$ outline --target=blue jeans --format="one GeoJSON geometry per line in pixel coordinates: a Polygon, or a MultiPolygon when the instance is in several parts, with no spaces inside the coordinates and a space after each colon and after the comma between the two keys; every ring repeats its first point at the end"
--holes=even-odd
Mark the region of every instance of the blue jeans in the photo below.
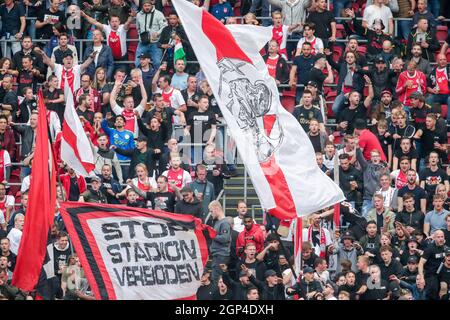
{"type": "Polygon", "coordinates": [[[222,275],[222,271],[220,267],[220,264],[224,264],[228,265],[230,259],[229,256],[225,256],[215,255],[213,256],[212,257],[212,269],[211,280],[212,282],[217,284],[218,281],[220,276],[222,275]]]}
{"type": "Polygon", "coordinates": [[[436,19],[440,14],[440,0],[428,0],[428,8],[430,11],[434,16],[436,19]]]}
{"type": "MultiPolygon", "coordinates": [[[[443,104],[447,104],[447,108],[448,107],[450,106],[450,95],[440,94],[432,94],[427,98],[426,102],[427,104],[432,105],[435,103],[443,104]]],[[[447,111],[447,117],[446,115],[447,124],[449,123],[450,119],[450,113],[448,109],[447,111]]]]}
{"type": "Polygon", "coordinates": [[[412,22],[413,21],[405,21],[401,20],[403,21],[398,21],[397,28],[397,36],[400,38],[404,39],[408,39],[409,33],[411,32],[412,22]]]}
{"type": "Polygon", "coordinates": [[[36,20],[27,20],[27,24],[26,29],[27,34],[34,39],[36,38],[36,29],[35,24],[36,20]]]}
{"type": "Polygon", "coordinates": [[[367,220],[367,218],[369,211],[373,208],[373,204],[371,199],[364,199],[361,211],[363,217],[367,220]]]}
{"type": "Polygon", "coordinates": [[[349,8],[351,5],[351,1],[349,0],[333,0],[333,6],[334,16],[336,17],[340,17],[342,16],[341,11],[345,8],[349,8]]]}
{"type": "Polygon", "coordinates": [[[145,45],[139,42],[136,52],[135,63],[136,68],[140,66],[140,61],[139,56],[144,53],[146,53],[150,54],[152,62],[153,67],[154,67],[156,71],[159,67],[161,62],[162,54],[162,49],[157,46],[157,43],[153,43],[145,45]]]}
{"type": "Polygon", "coordinates": [[[344,108],[344,103],[346,98],[344,94],[342,93],[340,93],[335,99],[335,100],[332,106],[332,109],[334,116],[337,116],[340,111],[344,108]]]}

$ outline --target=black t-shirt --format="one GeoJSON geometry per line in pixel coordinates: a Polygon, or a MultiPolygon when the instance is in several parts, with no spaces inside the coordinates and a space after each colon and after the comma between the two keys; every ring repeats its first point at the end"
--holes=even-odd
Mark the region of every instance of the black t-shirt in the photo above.
{"type": "Polygon", "coordinates": [[[322,115],[319,109],[312,107],[308,109],[301,105],[293,109],[293,114],[304,130],[306,132],[310,131],[309,130],[309,124],[311,119],[316,119],[320,122],[318,123],[323,123],[323,120],[322,115]]]}
{"type": "Polygon", "coordinates": [[[367,280],[369,279],[370,275],[370,273],[363,273],[362,271],[358,271],[356,274],[356,283],[358,290],[364,285],[367,285],[367,280]]]}
{"type": "Polygon", "coordinates": [[[402,152],[404,151],[400,148],[399,147],[396,151],[395,149],[394,156],[398,158],[400,161],[401,157],[406,156],[410,161],[414,159],[416,159],[417,160],[419,156],[417,150],[412,148],[410,150],[408,153],[402,152]]]}
{"type": "Polygon", "coordinates": [[[444,232],[445,242],[447,245],[450,245],[450,231],[449,231],[445,229],[442,231],[444,232]]]}
{"type": "Polygon", "coordinates": [[[9,250],[9,255],[6,255],[8,256],[2,254],[0,250],[0,256],[5,256],[8,260],[8,269],[13,272],[16,264],[16,260],[17,256],[9,250]]]}
{"type": "Polygon", "coordinates": [[[306,20],[308,22],[313,22],[315,25],[315,36],[320,38],[323,40],[328,40],[328,38],[330,38],[332,34],[331,29],[331,23],[336,21],[335,20],[333,13],[329,11],[325,10],[324,12],[318,12],[316,11],[309,14],[306,20]]]}
{"type": "MultiPolygon", "coordinates": [[[[64,117],[65,103],[47,103],[46,105],[48,110],[50,110],[55,111],[58,115],[61,122],[62,123],[64,119],[64,117]]],[[[64,93],[63,92],[59,87],[51,92],[47,89],[43,91],[43,95],[44,99],[53,100],[59,99],[59,96],[64,93]]]]}
{"type": "Polygon", "coordinates": [[[34,76],[32,72],[29,70],[20,70],[17,79],[18,86],[17,88],[17,92],[20,96],[24,96],[23,89],[26,87],[31,87],[33,91],[33,94],[36,94],[37,90],[38,80],[38,78],[34,76]]]}
{"type": "Polygon", "coordinates": [[[15,3],[12,9],[9,12],[5,4],[2,4],[0,8],[0,15],[2,23],[2,27],[1,30],[2,36],[5,36],[5,32],[10,34],[10,39],[14,39],[15,34],[19,32],[21,24],[20,17],[25,16],[25,12],[24,8],[22,4],[15,3]]]}
{"type": "Polygon", "coordinates": [[[408,186],[404,186],[399,190],[397,195],[401,198],[402,197],[407,193],[412,193],[414,197],[415,203],[415,208],[416,210],[420,210],[420,200],[422,199],[426,199],[427,197],[427,195],[424,189],[419,186],[414,186],[416,187],[412,190],[409,189],[408,186]]]}
{"type": "Polygon", "coordinates": [[[445,282],[447,285],[448,287],[450,284],[450,267],[445,267],[447,266],[443,265],[438,275],[439,282],[445,282]]]}
{"type": "Polygon", "coordinates": [[[315,136],[309,135],[308,135],[311,142],[313,146],[315,152],[321,152],[322,150],[320,140],[320,134],[319,134],[315,136]]]}
{"type": "Polygon", "coordinates": [[[376,136],[379,141],[383,151],[386,156],[388,156],[389,145],[392,145],[393,141],[392,137],[390,136],[386,137],[377,133],[376,136]]]}
{"type": "Polygon", "coordinates": [[[191,95],[189,97],[188,90],[189,89],[185,89],[181,91],[181,93],[185,102],[186,102],[187,108],[186,112],[185,113],[185,118],[188,119],[192,113],[198,110],[197,108],[190,106],[188,106],[188,100],[191,99],[194,103],[198,103],[200,97],[200,93],[197,91],[196,91],[191,95]]]}
{"type": "Polygon", "coordinates": [[[431,108],[425,107],[425,106],[421,108],[412,108],[411,107],[410,112],[412,119],[414,119],[414,123],[416,130],[422,129],[422,131],[425,127],[425,123],[427,114],[431,112],[431,108]]]}
{"type": "Polygon", "coordinates": [[[361,296],[360,300],[381,300],[385,298],[386,298],[388,291],[388,282],[384,280],[381,280],[380,283],[370,283],[369,279],[368,288],[365,293],[361,296]]]}
{"type": "Polygon", "coordinates": [[[88,109],[87,109],[84,111],[83,111],[78,108],[76,110],[78,116],[83,116],[92,126],[93,124],[94,116],[94,112],[88,109]]]}
{"type": "Polygon", "coordinates": [[[50,9],[46,9],[48,10],[42,10],[38,15],[37,20],[40,22],[44,22],[47,18],[51,18],[51,23],[46,25],[41,28],[36,30],[37,32],[37,38],[42,39],[49,39],[53,36],[53,32],[52,28],[55,23],[58,22],[62,24],[63,25],[65,25],[65,19],[66,21],[65,15],[63,11],[58,11],[55,13],[50,11],[50,9]]]}
{"type": "Polygon", "coordinates": [[[444,170],[439,168],[436,172],[433,172],[430,168],[426,168],[421,171],[419,175],[420,181],[425,181],[425,191],[426,191],[428,195],[428,199],[432,199],[432,198],[435,193],[436,188],[439,184],[443,184],[444,182],[448,180],[448,176],[444,170]]]}
{"type": "Polygon", "coordinates": [[[176,204],[176,199],[174,194],[170,192],[156,192],[158,193],[151,192],[147,192],[147,197],[146,195],[147,200],[150,200],[152,205],[152,209],[157,210],[159,210],[169,212],[174,212],[175,202],[176,204]]]}
{"type": "Polygon", "coordinates": [[[200,286],[197,291],[197,300],[212,300],[213,298],[213,294],[217,288],[212,282],[208,285],[204,286],[200,286]]]}
{"type": "MultiPolygon", "coordinates": [[[[172,132],[172,118],[175,114],[175,109],[171,107],[164,107],[161,112],[162,126],[164,126],[163,130],[164,129],[167,135],[167,136],[171,136],[172,132]]],[[[149,120],[154,117],[157,112],[158,112],[155,107],[154,109],[153,109],[149,111],[144,111],[141,117],[141,118],[144,123],[148,123],[148,119],[149,120]]]]}
{"type": "Polygon", "coordinates": [[[424,270],[425,276],[430,276],[435,275],[440,265],[444,258],[444,252],[445,246],[438,246],[434,243],[432,243],[425,249],[422,258],[426,259],[427,261],[424,266],[424,270]]]}
{"type": "Polygon", "coordinates": [[[429,152],[436,151],[439,155],[440,159],[442,160],[446,157],[446,153],[441,151],[434,148],[434,143],[437,142],[440,144],[446,144],[447,140],[446,132],[437,130],[432,131],[425,128],[424,127],[423,132],[423,133],[420,139],[421,145],[421,158],[425,158],[431,153],[429,152]]]}
{"type": "Polygon", "coordinates": [[[214,113],[208,110],[206,112],[202,112],[196,111],[192,113],[187,121],[187,123],[190,127],[191,142],[207,141],[209,139],[210,133],[205,136],[205,132],[211,129],[211,126],[216,124],[216,119],[214,113]]]}
{"type": "Polygon", "coordinates": [[[342,110],[341,110],[337,116],[337,122],[340,123],[344,121],[348,121],[348,125],[346,131],[347,134],[352,134],[354,130],[354,126],[356,119],[361,119],[365,120],[366,118],[366,114],[367,110],[363,104],[364,103],[360,103],[355,109],[350,109],[348,106],[342,110]]]}
{"type": "Polygon", "coordinates": [[[300,56],[296,56],[293,61],[293,66],[294,64],[297,68],[296,73],[297,71],[297,84],[301,84],[306,85],[310,79],[310,73],[314,65],[314,59],[312,55],[307,58],[305,56],[301,55],[300,56]]]}
{"type": "MultiPolygon", "coordinates": [[[[400,128],[399,126],[392,126],[389,130],[392,135],[397,134],[401,137],[407,137],[411,139],[414,135],[416,131],[414,126],[410,125],[407,124],[404,128],[400,128]]],[[[396,151],[401,148],[400,147],[401,138],[397,139],[393,139],[393,150],[396,151]]]]}
{"type": "Polygon", "coordinates": [[[233,293],[229,288],[226,293],[222,295],[218,289],[213,293],[212,298],[212,300],[233,300],[233,293]]]}
{"type": "Polygon", "coordinates": [[[323,83],[327,76],[320,70],[314,67],[312,69],[311,67],[309,81],[314,81],[317,83],[318,87],[318,92],[321,93],[322,93],[323,89],[323,83]]]}
{"type": "Polygon", "coordinates": [[[69,198],[68,200],[71,201],[78,201],[80,194],[79,186],[78,185],[78,181],[77,177],[71,177],[70,179],[69,198]]]}

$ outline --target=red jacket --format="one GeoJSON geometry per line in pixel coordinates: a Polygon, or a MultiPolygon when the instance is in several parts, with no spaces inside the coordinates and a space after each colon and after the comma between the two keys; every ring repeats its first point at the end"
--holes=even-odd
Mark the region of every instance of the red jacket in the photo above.
{"type": "Polygon", "coordinates": [[[410,96],[413,92],[418,91],[423,92],[421,93],[426,94],[427,86],[426,88],[427,82],[426,77],[424,73],[416,69],[416,73],[413,77],[409,76],[408,71],[403,71],[399,76],[396,88],[396,93],[400,102],[407,106],[411,106],[410,100],[410,96]],[[405,87],[405,84],[409,79],[412,83],[411,87],[405,87]]]}
{"type": "Polygon", "coordinates": [[[258,224],[254,223],[250,230],[245,229],[239,233],[236,244],[236,252],[238,257],[242,257],[245,247],[249,243],[254,243],[256,247],[256,252],[258,253],[262,251],[264,247],[264,236],[262,230],[258,224]]]}
{"type": "MultiPolygon", "coordinates": [[[[66,196],[68,200],[68,198],[70,193],[70,176],[67,172],[66,174],[60,175],[61,182],[66,192],[66,196]]],[[[80,194],[86,191],[87,189],[86,181],[85,180],[83,176],[78,176],[77,174],[77,182],[80,194]]],[[[79,199],[75,200],[78,201],[78,200],[79,199]]]]}

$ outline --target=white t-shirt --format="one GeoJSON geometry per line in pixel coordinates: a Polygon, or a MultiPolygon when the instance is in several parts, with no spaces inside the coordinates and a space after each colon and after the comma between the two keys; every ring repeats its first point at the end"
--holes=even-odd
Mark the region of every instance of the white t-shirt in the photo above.
{"type": "Polygon", "coordinates": [[[97,52],[96,56],[95,54],[94,65],[97,66],[98,58],[100,52],[103,46],[104,45],[99,45],[101,46],[93,46],[93,52],[97,52]]]}
{"type": "MultiPolygon", "coordinates": [[[[122,56],[124,56],[127,52],[127,45],[126,40],[127,36],[127,32],[124,28],[124,24],[120,24],[116,32],[119,38],[121,51],[122,56]]],[[[110,41],[110,36],[113,31],[110,26],[111,25],[107,25],[103,24],[103,29],[105,33],[108,45],[109,45],[110,41]]]]}
{"type": "Polygon", "coordinates": [[[304,37],[300,39],[297,45],[297,47],[299,50],[302,46],[304,42],[309,42],[311,43],[312,51],[311,53],[314,55],[319,53],[323,53],[324,48],[323,41],[319,38],[313,36],[313,38],[312,40],[308,40],[304,37]]]}
{"type": "MultiPolygon", "coordinates": [[[[68,82],[73,94],[75,96],[74,92],[80,88],[81,70],[81,65],[74,65],[72,69],[68,71],[68,82]]],[[[64,70],[65,73],[65,69],[63,65],[59,64],[55,64],[54,71],[55,75],[57,76],[58,82],[58,88],[63,88],[62,85],[62,81],[65,81],[66,76],[62,74],[64,70]]]]}
{"type": "Polygon", "coordinates": [[[4,201],[0,201],[0,203],[4,203],[3,204],[4,209],[0,209],[0,224],[5,223],[5,220],[6,208],[11,207],[9,208],[14,208],[15,200],[14,196],[8,195],[6,195],[4,201]]]}
{"type": "Polygon", "coordinates": [[[22,181],[22,183],[21,187],[20,192],[23,193],[29,190],[30,186],[30,175],[26,176],[22,181]]]}
{"type": "Polygon", "coordinates": [[[7,150],[4,150],[3,157],[3,165],[6,169],[6,167],[10,167],[11,165],[11,161],[10,156],[7,150]]]}
{"type": "Polygon", "coordinates": [[[234,223],[233,230],[234,230],[240,233],[241,232],[244,230],[245,226],[243,223],[243,219],[240,218],[239,215],[233,218],[234,223]]]}
{"type": "Polygon", "coordinates": [[[8,233],[7,237],[10,241],[10,251],[13,253],[17,255],[20,244],[20,243],[22,236],[22,231],[18,229],[14,228],[13,227],[9,233],[8,233]]]}
{"type": "Polygon", "coordinates": [[[372,26],[373,22],[377,19],[381,19],[382,20],[385,27],[383,30],[386,33],[388,33],[389,20],[394,17],[393,16],[390,8],[384,5],[380,7],[379,7],[375,5],[371,5],[367,7],[366,7],[364,11],[363,21],[366,21],[368,24],[368,28],[372,28],[372,26]]]}

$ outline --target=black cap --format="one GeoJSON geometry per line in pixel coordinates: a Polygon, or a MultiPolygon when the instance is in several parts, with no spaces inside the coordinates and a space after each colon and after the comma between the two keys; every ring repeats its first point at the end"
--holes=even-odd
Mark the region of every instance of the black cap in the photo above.
{"type": "Polygon", "coordinates": [[[69,56],[73,58],[73,53],[71,51],[67,51],[63,56],[63,58],[69,57],[69,56]]]}
{"type": "Polygon", "coordinates": [[[308,266],[303,269],[303,273],[314,273],[314,271],[315,271],[312,267],[308,266]]]}
{"type": "Polygon", "coordinates": [[[379,54],[375,59],[375,61],[373,62],[378,63],[386,63],[385,59],[381,56],[379,54]]]}
{"type": "Polygon", "coordinates": [[[275,276],[277,275],[275,271],[272,269],[268,269],[270,270],[265,271],[264,276],[266,278],[270,276],[275,276]]]}
{"type": "Polygon", "coordinates": [[[139,142],[143,141],[148,142],[148,140],[146,136],[140,135],[136,140],[139,142]]]}
{"type": "Polygon", "coordinates": [[[346,231],[342,237],[342,240],[349,239],[353,241],[355,240],[354,236],[353,235],[350,231],[347,231],[347,233],[346,231]]]}
{"type": "Polygon", "coordinates": [[[409,256],[407,262],[408,264],[411,263],[417,264],[419,261],[418,257],[413,255],[414,256],[409,256]]]}
{"type": "Polygon", "coordinates": [[[150,54],[146,53],[144,53],[140,55],[139,58],[142,59],[151,59],[151,58],[150,54]]]}
{"type": "Polygon", "coordinates": [[[359,118],[355,120],[355,123],[354,128],[360,130],[366,129],[367,128],[367,124],[365,119],[361,119],[359,118]]]}
{"type": "Polygon", "coordinates": [[[318,84],[314,81],[308,81],[307,86],[311,86],[317,88],[318,86],[318,84]]]}
{"type": "Polygon", "coordinates": [[[315,61],[317,61],[322,58],[326,59],[326,55],[325,55],[321,53],[317,54],[315,56],[315,61]]]}
{"type": "Polygon", "coordinates": [[[444,254],[446,255],[444,256],[450,256],[450,248],[448,247],[447,247],[444,254]]]}

